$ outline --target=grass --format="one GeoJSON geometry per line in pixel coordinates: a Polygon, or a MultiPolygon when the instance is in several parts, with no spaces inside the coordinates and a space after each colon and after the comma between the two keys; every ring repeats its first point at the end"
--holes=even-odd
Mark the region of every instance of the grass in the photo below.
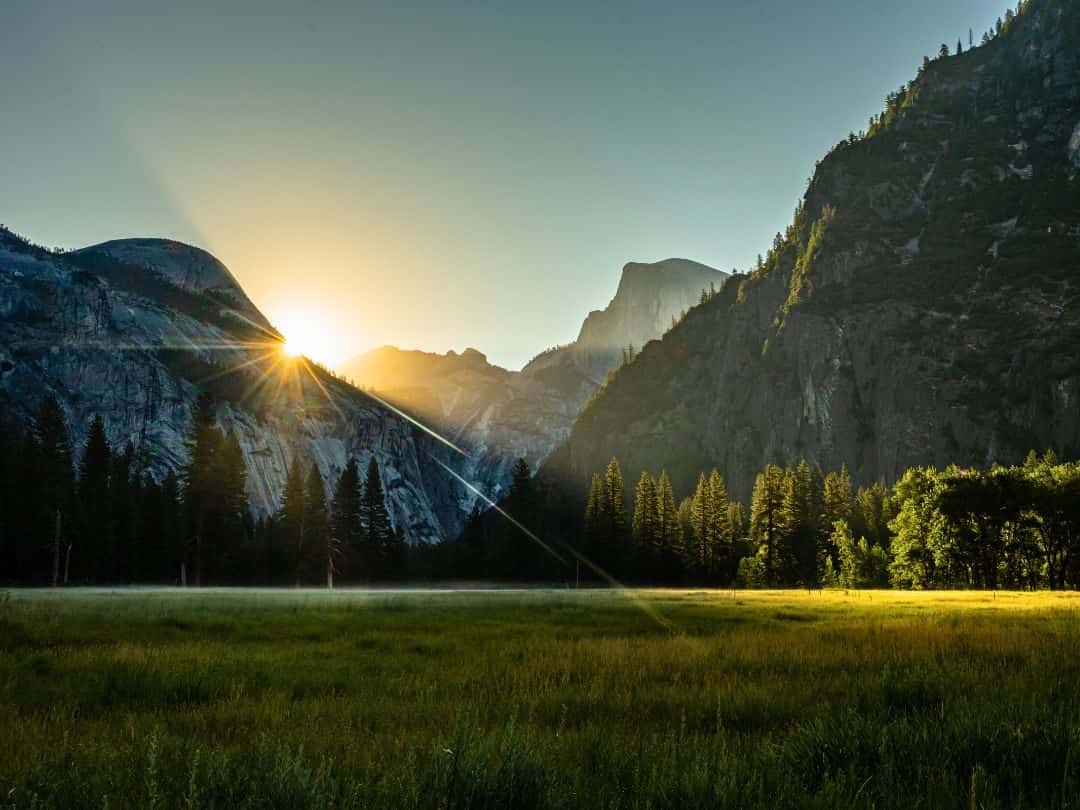
{"type": "Polygon", "coordinates": [[[444,592],[14,591],[0,607],[0,807],[434,807],[1065,807],[1080,804],[1080,750],[1080,594],[837,592],[444,592]]]}

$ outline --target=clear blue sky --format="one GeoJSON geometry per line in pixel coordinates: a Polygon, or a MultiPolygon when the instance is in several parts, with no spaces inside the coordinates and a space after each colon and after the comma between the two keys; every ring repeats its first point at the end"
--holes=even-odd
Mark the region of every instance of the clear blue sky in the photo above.
{"type": "Polygon", "coordinates": [[[1006,6],[991,0],[859,0],[651,3],[323,3],[314,11],[293,2],[209,3],[35,1],[0,5],[0,221],[41,243],[73,247],[122,236],[166,236],[199,244],[223,259],[273,321],[304,313],[333,335],[336,359],[385,343],[440,351],[475,346],[503,365],[518,367],[538,350],[573,339],[587,311],[607,304],[624,263],[683,256],[723,269],[748,266],[787,223],[817,158],[882,107],[885,95],[912,76],[923,55],[988,28],[1006,6]]]}

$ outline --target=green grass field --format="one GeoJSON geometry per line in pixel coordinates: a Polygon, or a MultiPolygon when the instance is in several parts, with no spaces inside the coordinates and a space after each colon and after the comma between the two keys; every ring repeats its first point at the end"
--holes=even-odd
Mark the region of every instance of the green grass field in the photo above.
{"type": "Polygon", "coordinates": [[[433,807],[1063,807],[1080,805],[1080,594],[839,592],[346,592],[14,591],[0,602],[0,807],[433,807]]]}

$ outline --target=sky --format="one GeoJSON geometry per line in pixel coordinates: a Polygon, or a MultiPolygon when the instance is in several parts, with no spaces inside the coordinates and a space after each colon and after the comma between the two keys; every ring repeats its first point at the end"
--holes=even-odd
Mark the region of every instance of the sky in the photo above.
{"type": "Polygon", "coordinates": [[[586,314],[611,300],[624,263],[682,256],[725,270],[748,267],[788,223],[818,158],[883,107],[885,95],[912,77],[923,56],[989,28],[1006,4],[987,0],[854,0],[723,2],[444,2],[333,3],[100,0],[95,3],[0,0],[0,222],[41,244],[74,248],[122,236],[161,236],[197,244],[224,261],[257,305],[279,326],[300,322],[320,332],[321,360],[332,363],[384,344],[441,352],[476,347],[499,365],[517,369],[539,351],[574,339],[586,314]]]}

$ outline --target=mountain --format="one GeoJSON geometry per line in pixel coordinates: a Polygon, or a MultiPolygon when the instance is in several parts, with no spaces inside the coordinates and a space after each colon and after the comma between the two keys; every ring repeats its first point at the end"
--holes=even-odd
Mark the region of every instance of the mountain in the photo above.
{"type": "Polygon", "coordinates": [[[82,249],[79,253],[104,253],[126,264],[144,268],[158,274],[183,290],[214,295],[237,311],[264,327],[269,327],[269,323],[250,300],[225,265],[209,253],[199,248],[176,241],[160,239],[134,238],[113,240],[82,249]]]}
{"type": "Polygon", "coordinates": [[[673,258],[655,263],[630,263],[625,265],[615,296],[605,309],[590,312],[583,323],[577,339],[571,344],[542,353],[522,370],[527,374],[535,374],[542,369],[571,366],[584,374],[598,386],[604,382],[607,373],[621,365],[624,351],[632,347],[635,351],[664,334],[681,315],[699,302],[703,291],[709,292],[721,286],[729,274],[689,260],[673,258]]]}
{"type": "Polygon", "coordinates": [[[365,465],[372,455],[378,460],[393,520],[411,542],[431,542],[459,532],[472,500],[430,458],[447,459],[450,450],[379,403],[306,360],[288,360],[280,350],[280,338],[221,263],[204,251],[169,240],[143,239],[111,242],[66,254],[48,252],[0,228],[0,404],[8,418],[28,421],[43,397],[52,394],[61,402],[77,453],[81,453],[92,417],[101,414],[113,445],[132,442],[149,470],[157,479],[185,464],[192,409],[198,390],[208,389],[218,402],[218,424],[237,435],[244,452],[249,501],[258,516],[278,508],[289,462],[298,454],[316,463],[329,489],[351,455],[365,465]]]}
{"type": "Polygon", "coordinates": [[[700,470],[718,466],[736,497],[748,498],[756,472],[767,463],[807,459],[832,470],[846,464],[858,481],[891,480],[909,465],[1018,461],[1032,448],[1051,448],[1071,458],[1080,455],[1080,95],[1080,4],[1073,0],[1032,0],[1004,20],[1001,32],[981,47],[927,61],[914,81],[890,95],[886,109],[862,136],[851,135],[820,161],[792,223],[758,269],[730,278],[718,292],[616,374],[580,414],[566,443],[545,464],[543,474],[582,493],[587,477],[616,455],[629,482],[642,470],[667,468],[678,491],[688,493],[700,470]]]}
{"type": "Polygon", "coordinates": [[[706,292],[721,285],[729,274],[680,258],[650,264],[630,263],[624,267],[615,297],[604,310],[593,311],[586,317],[576,342],[541,353],[519,372],[491,365],[483,354],[472,348],[443,355],[386,347],[375,349],[340,365],[340,373],[424,421],[470,451],[470,458],[458,465],[464,475],[495,497],[508,492],[510,468],[515,458],[524,457],[535,468],[569,433],[571,424],[584,403],[623,360],[624,351],[656,339],[706,292]]]}

